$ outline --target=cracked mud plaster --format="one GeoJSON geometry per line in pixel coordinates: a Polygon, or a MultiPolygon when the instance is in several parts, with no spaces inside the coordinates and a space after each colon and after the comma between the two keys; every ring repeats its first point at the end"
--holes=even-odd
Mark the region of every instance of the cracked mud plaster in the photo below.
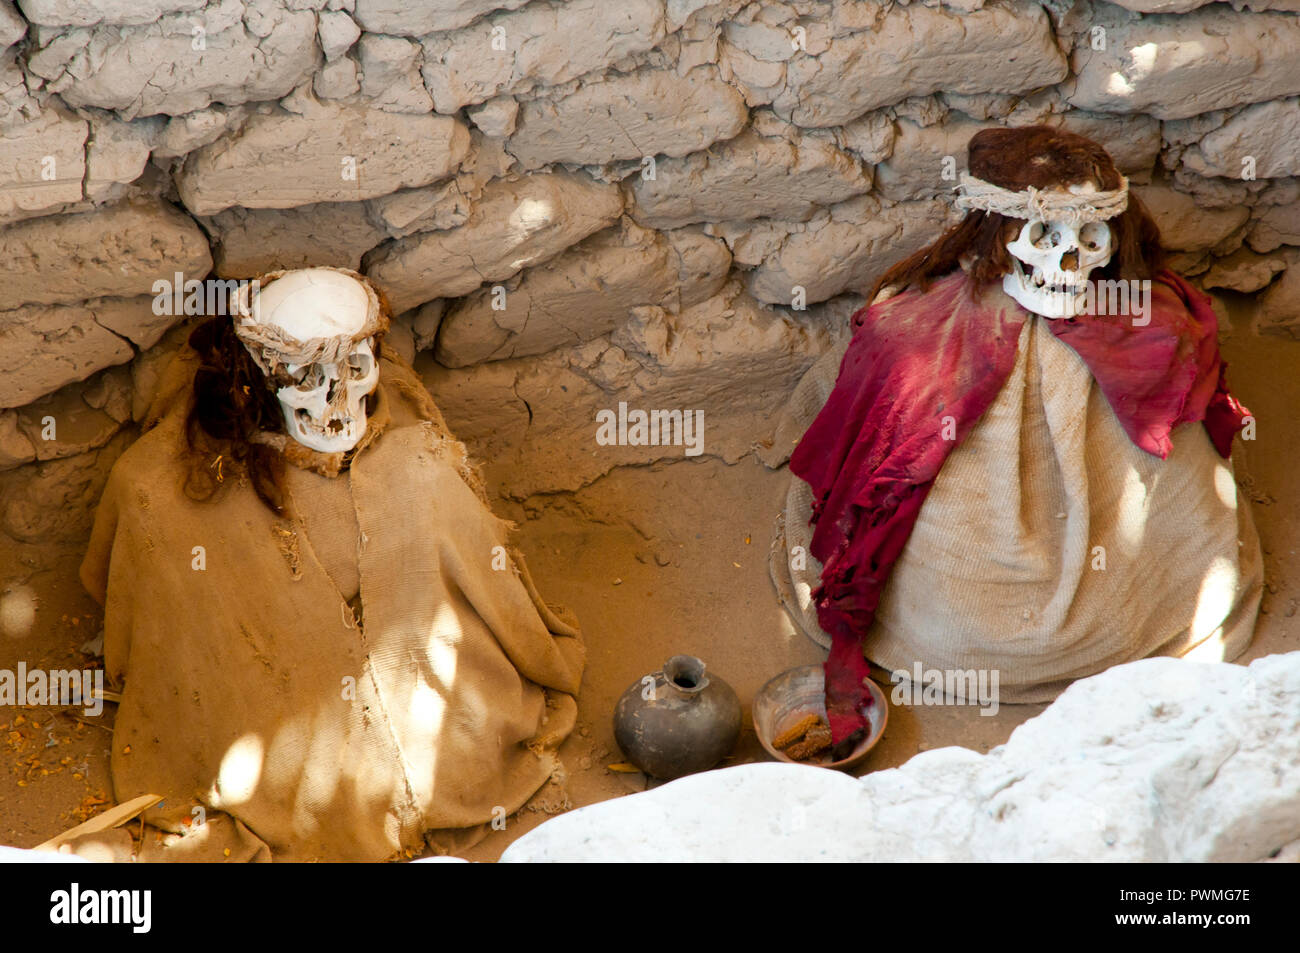
{"type": "MultiPolygon", "coordinates": [[[[21,406],[149,348],[175,319],[141,307],[158,277],[202,277],[213,259],[223,277],[323,263],[357,265],[389,294],[398,320],[444,390],[452,427],[484,435],[474,447],[530,466],[565,386],[596,410],[623,392],[665,407],[700,400],[727,459],[763,438],[764,414],[842,320],[882,268],[932,238],[951,218],[936,165],[950,156],[960,168],[969,131],[987,125],[1050,121],[1102,141],[1147,201],[1182,267],[1269,297],[1267,330],[1288,337],[1296,325],[1294,255],[1300,174],[1287,147],[1300,93],[1290,56],[1298,40],[1298,0],[1247,0],[1235,8],[1192,0],[1125,0],[1082,17],[1055,4],[958,2],[909,4],[642,0],[607,5],[590,0],[209,0],[0,0],[0,250],[10,279],[0,291],[0,406],[21,406]],[[731,350],[767,305],[788,329],[747,356],[731,350]],[[713,419],[741,409],[751,417],[748,442],[713,419]],[[495,432],[471,406],[476,392],[503,415],[495,432]],[[732,409],[705,385],[731,374],[732,409]],[[1091,48],[1096,26],[1106,29],[1106,49],[1091,48]],[[495,287],[505,289],[505,311],[492,308],[495,287]],[[1242,178],[1243,158],[1252,157],[1255,180],[1242,178]],[[513,369],[506,387],[490,364],[513,369]],[[811,310],[792,309],[796,286],[811,310]]],[[[583,479],[543,454],[536,485],[566,486],[583,479]]],[[[571,458],[591,437],[578,427],[553,434],[571,458]]],[[[132,402],[147,403],[147,374],[132,402]]]]}

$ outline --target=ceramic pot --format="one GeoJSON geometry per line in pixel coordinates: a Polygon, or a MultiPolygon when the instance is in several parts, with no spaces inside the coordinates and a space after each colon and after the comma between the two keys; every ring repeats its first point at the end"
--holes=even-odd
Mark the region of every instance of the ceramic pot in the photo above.
{"type": "Polygon", "coordinates": [[[717,675],[705,675],[706,666],[700,659],[686,655],[677,655],[667,661],[661,671],[645,676],[628,688],[617,704],[614,715],[615,738],[628,760],[649,775],[663,779],[671,779],[714,767],[734,749],[741,729],[741,708],[734,690],[717,675]]]}

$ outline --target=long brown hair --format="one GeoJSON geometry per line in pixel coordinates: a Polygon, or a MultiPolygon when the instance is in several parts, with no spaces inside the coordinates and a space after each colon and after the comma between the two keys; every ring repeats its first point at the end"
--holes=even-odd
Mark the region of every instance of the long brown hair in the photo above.
{"type": "Polygon", "coordinates": [[[198,355],[201,363],[194,376],[191,402],[185,424],[185,435],[191,458],[184,488],[187,497],[199,501],[209,501],[228,480],[246,475],[263,502],[278,515],[285,515],[284,462],[280,453],[266,444],[253,442],[252,437],[259,432],[284,433],[282,410],[260,369],[235,334],[231,317],[217,316],[199,325],[189,336],[189,345],[198,355]]]}
{"type": "MultiPolygon", "coordinates": [[[[968,146],[968,166],[970,175],[1009,190],[1039,189],[1090,182],[1102,190],[1115,190],[1121,185],[1121,174],[1104,148],[1093,140],[1061,129],[1041,126],[985,129],[973,136],[968,146]]],[[[924,292],[930,282],[959,268],[962,257],[970,254],[971,294],[1013,270],[1012,259],[1005,246],[1025,224],[1023,220],[974,209],[934,243],[894,264],[876,281],[868,296],[869,303],[886,286],[899,292],[912,285],[924,292]]],[[[1097,273],[1108,279],[1150,279],[1165,266],[1158,227],[1136,195],[1130,192],[1126,211],[1108,221],[1114,235],[1114,252],[1109,263],[1097,273]]]]}

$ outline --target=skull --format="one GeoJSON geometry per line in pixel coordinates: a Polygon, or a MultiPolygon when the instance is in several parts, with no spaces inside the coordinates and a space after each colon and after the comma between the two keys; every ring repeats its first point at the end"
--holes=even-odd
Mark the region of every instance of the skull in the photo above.
{"type": "MultiPolygon", "coordinates": [[[[371,338],[364,338],[332,362],[282,365],[275,373],[274,383],[283,383],[276,391],[289,435],[306,447],[326,454],[353,449],[367,431],[364,400],[377,386],[379,372],[371,338]]],[[[368,291],[357,279],[330,269],[305,269],[284,274],[261,289],[252,303],[258,323],[274,326],[298,341],[354,335],[366,325],[371,301],[368,291]]]]}
{"type": "MultiPolygon", "coordinates": [[[[1035,219],[1026,222],[1015,239],[1006,245],[1013,258],[1013,271],[1004,277],[1003,290],[1029,311],[1050,319],[1074,316],[1085,311],[1089,276],[1092,271],[1108,264],[1113,251],[1113,237],[1107,222],[1086,222],[1079,226],[1065,221],[1035,219]]],[[[1070,192],[1087,195],[1087,190],[1072,185],[1070,192]]]]}

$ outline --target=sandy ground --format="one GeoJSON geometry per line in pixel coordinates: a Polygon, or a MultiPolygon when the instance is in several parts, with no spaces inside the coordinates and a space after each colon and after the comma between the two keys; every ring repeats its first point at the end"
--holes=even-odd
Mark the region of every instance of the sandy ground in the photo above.
{"type": "MultiPolygon", "coordinates": [[[[823,651],[797,632],[781,610],[768,577],[768,546],[789,475],[749,459],[732,466],[705,458],[619,469],[576,494],[551,495],[499,508],[521,524],[519,539],[543,596],[577,611],[588,644],[588,664],[581,695],[579,729],[562,749],[567,775],[544,789],[523,811],[462,856],[494,861],[511,841],[559,811],[646,789],[652,782],[641,775],[613,773],[605,766],[624,760],[613,740],[611,712],[621,692],[676,653],[696,654],[735,688],[745,709],[765,680],[790,667],[822,660],[823,651]]],[[[1238,479],[1248,491],[1264,548],[1267,589],[1254,643],[1241,661],[1300,648],[1300,560],[1300,475],[1293,463],[1300,440],[1300,344],[1237,332],[1223,346],[1234,390],[1258,418],[1258,440],[1237,445],[1238,479]]],[[[93,814],[112,792],[107,771],[112,705],[99,719],[47,709],[0,709],[0,844],[32,846],[93,814]]],[[[15,669],[20,659],[30,667],[79,668],[94,663],[80,648],[100,630],[99,612],[75,578],[81,552],[66,547],[11,545],[0,548],[0,587],[23,583],[35,591],[40,603],[33,629],[19,637],[0,637],[0,668],[15,669]]],[[[886,734],[857,774],[897,766],[919,751],[953,744],[987,752],[1044,705],[1004,706],[991,718],[974,707],[892,707],[886,734]]],[[[724,765],[766,758],[747,723],[739,747],[724,765]]],[[[1234,302],[1233,315],[1245,331],[1246,303],[1234,302]]]]}

